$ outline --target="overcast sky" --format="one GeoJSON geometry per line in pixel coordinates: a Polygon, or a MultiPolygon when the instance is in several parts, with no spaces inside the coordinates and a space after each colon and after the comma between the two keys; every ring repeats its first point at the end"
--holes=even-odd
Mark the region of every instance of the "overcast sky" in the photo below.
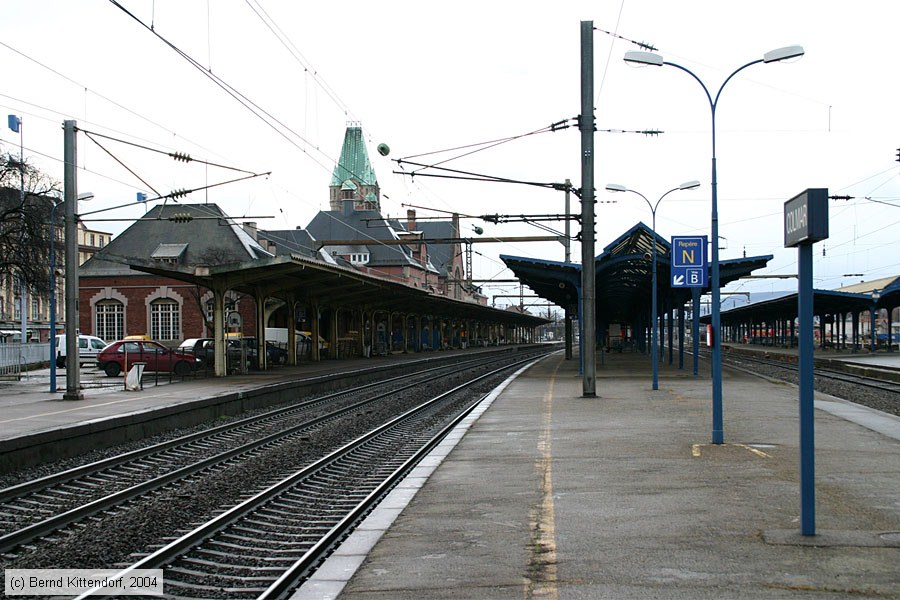
{"type": "MultiPolygon", "coordinates": [[[[651,224],[651,211],[639,196],[604,192],[609,181],[634,188],[653,200],[683,182],[698,179],[700,189],[669,194],[657,211],[657,229],[662,236],[710,234],[710,108],[701,88],[689,75],[671,67],[630,68],[621,58],[641,41],[697,74],[714,94],[731,71],[777,47],[802,44],[807,54],[796,62],[752,66],[727,83],[716,111],[721,259],[774,254],[766,275],[796,273],[796,250],[783,249],[783,203],[808,187],[823,187],[854,199],[830,201],[830,239],[815,246],[815,286],[823,289],[900,274],[900,122],[896,34],[900,5],[897,1],[761,0],[754,2],[627,0],[580,2],[296,2],[284,0],[119,0],[143,25],[108,0],[5,0],[0,25],[0,105],[6,113],[23,116],[25,157],[62,181],[62,120],[75,118],[82,129],[255,172],[273,171],[271,176],[191,194],[183,202],[215,202],[238,220],[254,220],[264,229],[303,227],[328,204],[328,185],[348,121],[361,121],[382,191],[383,213],[405,216],[405,203],[469,215],[562,213],[562,193],[519,185],[443,180],[397,175],[396,159],[529,133],[580,113],[580,20],[594,21],[597,126],[601,130],[661,130],[661,135],[597,132],[597,200],[618,202],[597,205],[597,252],[640,220],[651,224]],[[240,103],[177,53],[167,42],[221,79],[244,99],[240,103]],[[391,146],[389,157],[375,153],[379,142],[391,146]],[[261,118],[244,105],[252,103],[269,116],[261,118]]],[[[145,211],[134,194],[197,188],[236,177],[236,172],[181,163],[143,149],[96,137],[104,149],[80,134],[78,188],[97,195],[81,212],[131,205],[93,215],[92,228],[118,233],[145,211]]],[[[528,181],[581,183],[579,133],[574,128],[528,136],[445,163],[446,167],[528,181]]],[[[509,279],[498,254],[564,259],[559,243],[475,244],[474,278],[509,279]]],[[[463,228],[484,227],[484,237],[546,234],[526,224],[493,225],[469,218],[463,228]]],[[[795,290],[796,279],[732,283],[727,290],[795,290]]],[[[18,152],[19,136],[4,127],[0,139],[5,151],[18,152]]],[[[433,162],[462,154],[458,151],[412,159],[433,162]]],[[[488,294],[515,292],[514,287],[487,288],[488,294]]],[[[419,216],[441,214],[418,208],[419,216]]]]}

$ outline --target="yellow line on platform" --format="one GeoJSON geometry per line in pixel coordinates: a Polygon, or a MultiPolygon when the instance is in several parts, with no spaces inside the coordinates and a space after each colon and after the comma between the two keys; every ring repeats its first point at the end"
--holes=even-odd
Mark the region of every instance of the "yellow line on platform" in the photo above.
{"type": "Polygon", "coordinates": [[[535,466],[540,478],[541,496],[541,503],[532,510],[531,518],[532,540],[531,556],[527,571],[525,599],[541,598],[558,599],[557,575],[557,560],[555,530],[555,509],[553,497],[552,472],[552,418],[553,388],[559,366],[557,367],[549,378],[548,387],[542,401],[542,429],[538,441],[539,458],[535,466]]]}

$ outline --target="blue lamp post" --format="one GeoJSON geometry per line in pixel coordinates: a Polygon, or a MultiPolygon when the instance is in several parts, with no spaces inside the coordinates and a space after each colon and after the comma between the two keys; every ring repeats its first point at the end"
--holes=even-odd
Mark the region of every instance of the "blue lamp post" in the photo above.
{"type": "MultiPolygon", "coordinates": [[[[20,134],[20,156],[19,160],[20,180],[20,200],[22,213],[23,227],[25,218],[25,197],[24,182],[25,172],[22,117],[10,114],[8,117],[8,126],[11,131],[20,134]]],[[[20,281],[21,323],[20,343],[24,345],[27,340],[27,317],[28,291],[25,278],[21,276],[20,281]]]]}
{"type": "Polygon", "coordinates": [[[714,99],[701,79],[687,68],[672,62],[665,61],[661,55],[649,52],[635,51],[626,53],[624,60],[630,63],[655,66],[672,66],[685,72],[695,79],[701,86],[707,98],[711,110],[712,134],[712,178],[711,239],[712,244],[711,261],[712,347],[712,382],[713,420],[712,443],[717,444],[724,444],[722,398],[722,375],[720,325],[720,279],[718,243],[717,177],[716,172],[716,131],[715,120],[718,101],[725,86],[736,74],[752,65],[782,61],[803,56],[805,50],[800,46],[789,46],[768,52],[762,58],[747,63],[732,72],[724,81],[719,88],[714,99]]]}
{"type": "Polygon", "coordinates": [[[610,192],[630,192],[642,197],[650,208],[652,215],[652,229],[653,233],[652,260],[651,330],[652,376],[652,390],[658,390],[658,342],[657,291],[657,246],[656,223],[656,212],[661,201],[669,194],[675,191],[696,189],[700,186],[700,182],[695,180],[684,183],[664,193],[654,204],[642,193],[619,184],[609,183],[605,189],[610,192]]]}
{"type": "Polygon", "coordinates": [[[56,229],[55,212],[60,203],[54,203],[50,211],[50,272],[49,309],[50,349],[49,355],[50,373],[50,393],[54,393],[57,391],[56,378],[56,359],[57,349],[56,326],[56,266],[55,261],[56,229]]]}

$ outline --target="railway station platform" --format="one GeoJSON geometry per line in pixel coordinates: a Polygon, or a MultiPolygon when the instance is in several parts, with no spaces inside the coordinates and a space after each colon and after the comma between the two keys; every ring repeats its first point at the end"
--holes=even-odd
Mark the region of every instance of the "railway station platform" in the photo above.
{"type": "Polygon", "coordinates": [[[606,354],[597,369],[597,398],[583,398],[577,359],[566,362],[558,352],[521,373],[496,395],[491,404],[419,466],[292,598],[339,598],[343,600],[549,598],[663,598],[667,599],[900,598],[900,418],[858,407],[832,397],[816,394],[816,536],[800,535],[798,388],[727,368],[724,372],[725,445],[711,445],[711,385],[708,377],[661,363],[658,391],[651,390],[650,357],[638,353],[606,354]]]}

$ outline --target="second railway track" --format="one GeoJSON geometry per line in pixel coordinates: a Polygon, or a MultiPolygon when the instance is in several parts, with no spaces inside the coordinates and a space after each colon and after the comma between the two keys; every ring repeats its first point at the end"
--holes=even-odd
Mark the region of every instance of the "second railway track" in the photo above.
{"type": "MultiPolygon", "coordinates": [[[[18,486],[19,490],[4,490],[0,495],[4,500],[2,511],[20,520],[29,508],[43,505],[48,490],[62,486],[61,496],[91,496],[91,485],[104,486],[103,482],[115,478],[110,472],[121,471],[132,477],[146,466],[163,461],[159,456],[191,454],[185,448],[198,446],[206,457],[190,463],[190,468],[163,466],[164,475],[114,492],[119,498],[93,500],[94,506],[77,506],[72,515],[63,518],[65,511],[52,515],[37,513],[25,527],[12,526],[4,537],[4,563],[8,566],[80,567],[89,564],[96,566],[121,563],[132,553],[142,553],[132,536],[121,534],[138,529],[158,530],[166,523],[177,524],[167,537],[177,537],[179,531],[191,528],[203,514],[220,515],[283,478],[285,472],[295,472],[345,443],[348,438],[370,428],[363,423],[394,418],[379,414],[385,404],[395,405],[392,414],[415,404],[413,388],[436,387],[438,379],[448,380],[443,387],[474,378],[474,371],[485,371],[487,366],[467,364],[451,375],[446,368],[403,378],[382,392],[356,390],[357,396],[344,400],[342,408],[335,410],[330,405],[340,403],[332,397],[315,400],[329,404],[328,417],[320,414],[316,420],[326,420],[325,424],[296,423],[290,432],[269,433],[224,452],[210,451],[209,436],[241,437],[240,427],[249,425],[232,424],[221,431],[211,430],[208,436],[194,436],[137,458],[138,463],[87,469],[87,473],[61,476],[62,482],[47,480],[49,487],[36,484],[18,486]],[[104,538],[103,562],[80,541],[84,535],[104,538]],[[313,433],[308,427],[322,427],[323,433],[313,433]],[[368,397],[362,401],[357,395],[365,393],[368,397]],[[110,527],[122,529],[118,535],[110,527]],[[277,444],[270,436],[283,440],[277,444]]],[[[275,419],[283,429],[290,419],[282,411],[254,419],[254,423],[275,419]]],[[[354,396],[345,390],[341,396],[354,396]]],[[[388,465],[396,469],[396,460],[388,465]]]]}

